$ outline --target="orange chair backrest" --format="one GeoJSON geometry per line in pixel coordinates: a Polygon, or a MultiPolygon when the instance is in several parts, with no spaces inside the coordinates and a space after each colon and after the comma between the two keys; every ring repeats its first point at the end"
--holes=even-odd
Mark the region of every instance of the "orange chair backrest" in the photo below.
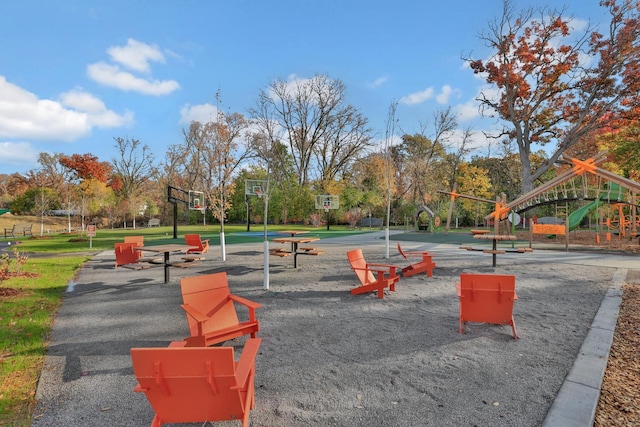
{"type": "Polygon", "coordinates": [[[407,259],[407,256],[406,255],[401,248],[399,241],[397,244],[397,248],[400,254],[403,258],[407,259]]]}
{"type": "Polygon", "coordinates": [[[513,302],[517,299],[517,295],[515,291],[515,275],[484,274],[462,273],[460,276],[460,281],[459,292],[464,321],[475,322],[485,322],[495,324],[510,324],[513,312],[513,302]]]}
{"type": "Polygon", "coordinates": [[[138,247],[140,247],[144,246],[144,236],[125,236],[124,238],[124,242],[127,243],[136,243],[138,247]]]}
{"type": "MultiPolygon", "coordinates": [[[[229,298],[230,292],[226,272],[221,272],[205,275],[200,275],[182,278],[180,281],[183,303],[192,306],[205,315],[209,316],[215,313],[215,316],[204,322],[203,327],[204,332],[218,330],[238,325],[239,321],[233,301],[229,298]]],[[[198,323],[191,316],[187,316],[191,335],[197,335],[198,331],[198,323]]]]}
{"type": "Polygon", "coordinates": [[[185,234],[184,239],[185,237],[185,244],[191,246],[197,247],[201,250],[204,249],[203,243],[200,235],[198,234],[185,234]]]}
{"type": "Polygon", "coordinates": [[[116,267],[120,265],[132,264],[137,262],[139,258],[139,252],[134,249],[138,245],[135,243],[114,243],[114,247],[116,259],[116,267]]]}
{"type": "Polygon", "coordinates": [[[375,282],[377,280],[375,276],[371,271],[367,269],[367,264],[365,260],[362,252],[359,248],[348,252],[348,259],[352,268],[356,274],[362,285],[364,285],[375,282]]]}
{"type": "Polygon", "coordinates": [[[180,423],[199,422],[203,420],[214,421],[237,419],[241,420],[245,411],[243,398],[248,390],[242,390],[243,384],[236,384],[234,352],[233,347],[169,347],[165,348],[131,348],[131,354],[134,373],[138,380],[140,388],[144,390],[150,404],[159,418],[166,423],[180,423]]]}
{"type": "MultiPolygon", "coordinates": [[[[137,247],[141,247],[144,246],[144,236],[125,236],[124,238],[124,242],[127,243],[135,243],[137,247]]],[[[137,251],[138,255],[138,259],[143,257],[143,255],[142,251],[137,251]]]]}

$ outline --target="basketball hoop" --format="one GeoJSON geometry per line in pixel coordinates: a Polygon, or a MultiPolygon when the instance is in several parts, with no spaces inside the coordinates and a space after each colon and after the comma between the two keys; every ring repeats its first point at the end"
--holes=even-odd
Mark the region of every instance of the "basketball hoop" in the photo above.
{"type": "Polygon", "coordinates": [[[208,208],[205,206],[195,205],[193,209],[195,210],[199,210],[200,211],[204,214],[206,212],[206,208],[208,208]]]}
{"type": "Polygon", "coordinates": [[[331,201],[329,200],[327,200],[323,202],[323,207],[325,211],[325,213],[328,213],[331,207],[331,201]]]}
{"type": "Polygon", "coordinates": [[[256,188],[255,193],[258,198],[262,198],[262,193],[261,189],[257,189],[256,188]]]}

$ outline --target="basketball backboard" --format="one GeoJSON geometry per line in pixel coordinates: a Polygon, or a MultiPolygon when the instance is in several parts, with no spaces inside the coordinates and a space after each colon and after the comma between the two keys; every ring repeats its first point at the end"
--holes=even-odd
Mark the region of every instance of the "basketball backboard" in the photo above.
{"type": "Polygon", "coordinates": [[[204,197],[204,193],[200,191],[189,190],[188,195],[189,199],[188,200],[188,206],[190,210],[197,210],[204,211],[206,208],[206,203],[204,197]]]}
{"type": "Polygon", "coordinates": [[[315,195],[315,209],[322,209],[326,211],[330,210],[330,209],[334,210],[339,209],[339,195],[315,195]]]}
{"type": "Polygon", "coordinates": [[[246,179],[245,182],[245,195],[254,195],[260,197],[267,193],[267,180],[256,180],[246,179]]]}

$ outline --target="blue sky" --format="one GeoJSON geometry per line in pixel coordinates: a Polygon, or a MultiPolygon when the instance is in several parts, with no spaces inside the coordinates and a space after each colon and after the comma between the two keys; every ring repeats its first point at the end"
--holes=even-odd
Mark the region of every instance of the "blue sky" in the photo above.
{"type": "MultiPolygon", "coordinates": [[[[216,91],[220,90],[224,109],[245,114],[255,103],[259,92],[276,79],[305,79],[321,73],[344,82],[348,101],[369,119],[376,138],[384,139],[389,104],[399,100],[396,131],[414,133],[430,123],[434,112],[449,107],[458,115],[459,127],[477,129],[478,149],[482,153],[481,130],[491,129],[494,121],[479,118],[475,98],[484,83],[463,65],[462,55],[482,58],[488,53],[478,37],[492,19],[501,15],[503,0],[395,1],[360,0],[324,1],[299,0],[169,1],[20,0],[0,2],[0,173],[23,173],[38,166],[36,160],[39,152],[74,154],[91,153],[108,162],[116,156],[114,137],[136,139],[150,146],[158,160],[162,160],[168,146],[182,142],[181,131],[193,119],[204,119],[214,111],[216,91]]],[[[577,21],[602,22],[605,13],[598,0],[535,1],[513,0],[517,8],[540,5],[565,6],[577,21]]]]}

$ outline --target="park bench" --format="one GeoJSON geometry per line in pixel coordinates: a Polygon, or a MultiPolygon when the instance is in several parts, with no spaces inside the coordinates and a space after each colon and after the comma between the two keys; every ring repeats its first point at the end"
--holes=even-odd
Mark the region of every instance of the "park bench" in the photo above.
{"type": "Polygon", "coordinates": [[[397,243],[397,248],[401,256],[406,260],[409,265],[402,268],[403,277],[407,277],[424,272],[428,277],[432,277],[433,273],[433,269],[436,265],[432,260],[432,255],[427,251],[403,251],[399,243],[397,243]],[[419,259],[419,262],[412,262],[411,259],[419,259]]]}
{"type": "Polygon", "coordinates": [[[190,335],[185,340],[188,346],[209,346],[248,334],[254,339],[259,329],[259,322],[256,318],[254,311],[262,305],[236,295],[231,294],[228,283],[226,271],[217,273],[181,278],[180,283],[183,302],[181,306],[186,314],[190,335]],[[235,302],[248,309],[248,320],[241,322],[238,317],[235,302]]]}
{"type": "Polygon", "coordinates": [[[130,351],[134,373],[138,382],[133,391],[144,393],[154,412],[154,417],[151,423],[151,427],[159,427],[166,423],[197,423],[201,425],[221,421],[241,421],[243,427],[249,427],[250,411],[255,408],[255,361],[261,341],[260,337],[246,340],[238,361],[235,361],[234,347],[187,347],[178,341],[165,348],[132,348],[130,351]]]}
{"type": "Polygon", "coordinates": [[[351,294],[359,294],[376,291],[378,298],[382,299],[384,296],[384,289],[388,287],[391,291],[395,291],[395,285],[399,280],[399,276],[396,274],[397,266],[393,265],[383,264],[367,263],[360,249],[356,249],[347,253],[352,270],[356,273],[361,285],[351,289],[351,294]]]}
{"type": "Polygon", "coordinates": [[[518,339],[513,313],[514,302],[518,299],[515,289],[515,275],[486,274],[462,273],[460,277],[460,282],[455,283],[460,306],[459,321],[459,332],[463,333],[463,323],[472,322],[478,322],[502,325],[511,325],[514,339],[518,339]]]}
{"type": "Polygon", "coordinates": [[[18,223],[9,228],[4,228],[4,238],[12,237],[14,238],[20,236],[32,236],[32,224],[24,223],[18,223]]]}
{"type": "Polygon", "coordinates": [[[147,224],[147,227],[160,227],[160,219],[154,218],[155,219],[150,219],[147,224]]]}

